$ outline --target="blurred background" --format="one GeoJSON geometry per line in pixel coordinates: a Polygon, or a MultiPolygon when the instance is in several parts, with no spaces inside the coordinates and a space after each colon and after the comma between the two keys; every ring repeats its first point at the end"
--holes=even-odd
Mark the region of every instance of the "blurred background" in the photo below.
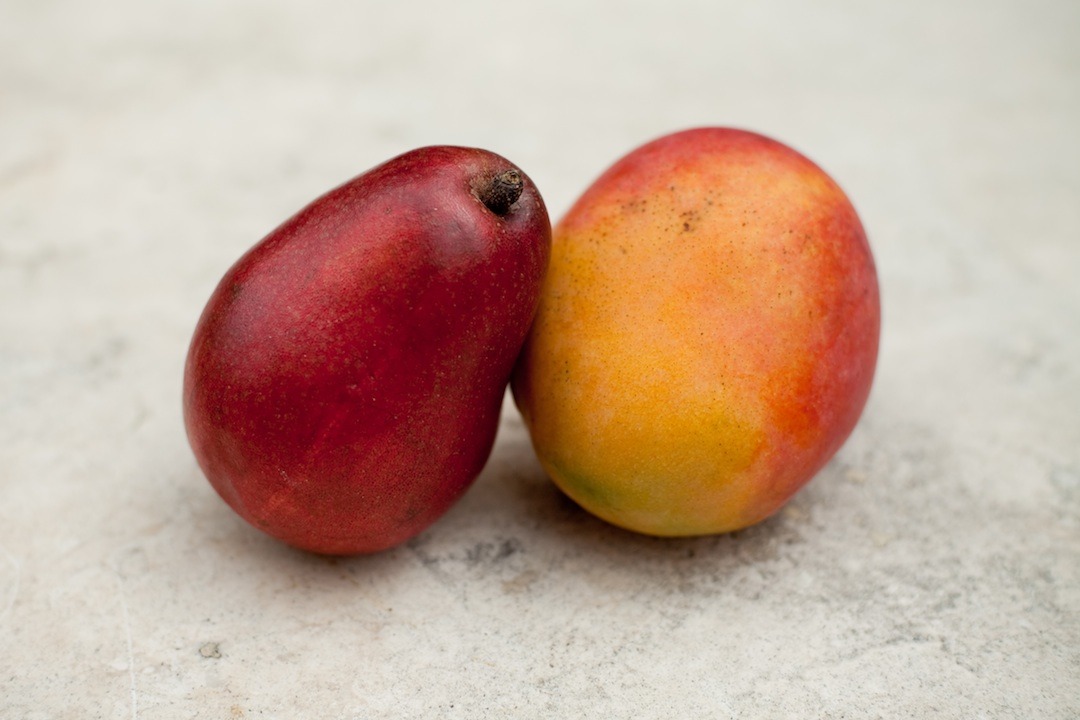
{"type": "Polygon", "coordinates": [[[0,0],[0,678],[0,715],[15,717],[299,717],[323,707],[327,717],[671,717],[673,708],[710,717],[1075,717],[1080,711],[1080,288],[1080,4],[1071,0],[910,2],[482,2],[48,1],[0,0]],[[464,502],[414,544],[374,558],[333,563],[284,550],[234,519],[197,472],[178,415],[181,367],[194,322],[221,273],[247,248],[315,196],[391,156],[425,144],[471,144],[501,153],[532,175],[556,220],[603,169],[629,150],[661,134],[699,125],[734,125],[770,135],[809,155],[846,189],[868,229],[883,288],[884,334],[876,387],[860,427],[839,456],[779,517],[738,536],[667,543],[629,536],[586,517],[546,485],[511,406],[490,465],[464,502]],[[495,563],[499,547],[517,548],[508,563],[495,563]]]}

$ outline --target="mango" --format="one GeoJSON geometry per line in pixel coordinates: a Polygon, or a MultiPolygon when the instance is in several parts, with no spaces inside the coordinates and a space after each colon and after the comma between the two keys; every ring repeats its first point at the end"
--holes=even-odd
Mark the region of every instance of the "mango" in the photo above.
{"type": "Polygon", "coordinates": [[[863,226],[844,192],[823,170],[793,149],[764,136],[736,129],[710,127],[671,134],[644,145],[619,160],[586,190],[554,229],[550,267],[541,292],[540,307],[511,380],[513,394],[543,468],[560,489],[590,513],[626,529],[657,536],[692,536],[732,531],[752,525],[776,512],[827,463],[851,433],[867,401],[876,365],[880,331],[880,299],[875,265],[863,226]]]}
{"type": "Polygon", "coordinates": [[[495,153],[473,148],[438,146],[413,150],[382,164],[319,197],[256,244],[227,271],[210,298],[195,329],[185,364],[183,402],[186,431],[197,461],[213,488],[243,519],[272,536],[303,550],[336,555],[376,552],[404,542],[432,524],[458,500],[479,474],[491,452],[510,373],[536,310],[550,248],[550,222],[539,191],[521,170],[495,153]]]}

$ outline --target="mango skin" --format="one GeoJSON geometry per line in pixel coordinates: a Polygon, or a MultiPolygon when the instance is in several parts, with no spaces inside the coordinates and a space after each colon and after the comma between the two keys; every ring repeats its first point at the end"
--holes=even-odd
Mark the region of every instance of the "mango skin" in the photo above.
{"type": "Polygon", "coordinates": [[[846,195],[820,168],[791,148],[760,135],[728,128],[701,128],[668,135],[638,148],[612,166],[582,195],[554,230],[551,263],[544,283],[539,311],[512,378],[513,393],[543,468],[567,495],[594,515],[623,528],[657,536],[689,536],[727,532],[750,526],[773,514],[824,466],[851,433],[866,403],[875,370],[880,332],[880,301],[875,266],[862,225],[846,195]]]}
{"type": "Polygon", "coordinates": [[[522,194],[504,215],[495,214],[476,196],[477,183],[517,168],[498,155],[478,149],[441,146],[417,149],[386,162],[318,198],[255,245],[222,278],[197,323],[185,366],[183,404],[187,436],[201,469],[220,496],[246,521],[288,544],[317,553],[344,555],[380,551],[420,533],[451,507],[478,475],[490,454],[510,373],[534,314],[550,248],[550,223],[538,190],[522,172],[522,194]]]}

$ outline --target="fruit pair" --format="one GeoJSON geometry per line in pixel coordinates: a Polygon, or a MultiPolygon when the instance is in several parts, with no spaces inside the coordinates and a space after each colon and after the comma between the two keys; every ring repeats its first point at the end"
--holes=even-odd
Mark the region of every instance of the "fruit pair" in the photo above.
{"type": "Polygon", "coordinates": [[[396,545],[423,530],[447,510],[479,474],[493,446],[504,391],[509,380],[541,463],[555,482],[581,506],[617,525],[656,535],[696,535],[742,528],[772,514],[823,466],[853,429],[870,390],[879,333],[878,292],[873,262],[859,219],[841,190],[815,165],[782,144],[743,131],[709,128],[668,135],[633,152],[608,170],[579,200],[555,230],[554,241],[541,197],[527,176],[503,158],[478,149],[428,147],[397,157],[319,198],[251,249],[221,280],[196,327],[185,370],[184,409],[189,438],[203,471],[226,502],[250,523],[297,547],[333,555],[372,552],[396,545]]]}

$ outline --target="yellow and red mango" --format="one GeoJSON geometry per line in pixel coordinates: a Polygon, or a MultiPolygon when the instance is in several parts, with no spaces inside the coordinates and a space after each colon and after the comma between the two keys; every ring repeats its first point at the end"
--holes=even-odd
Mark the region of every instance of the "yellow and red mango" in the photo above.
{"type": "Polygon", "coordinates": [[[540,308],[515,371],[511,387],[542,465],[558,487],[589,512],[624,528],[662,537],[726,532],[749,526],[773,514],[822,468],[850,435],[868,398],[876,362],[880,329],[879,291],[873,259],[860,221],[844,192],[817,165],[785,145],[754,133],[724,128],[703,128],[672,134],[638,148],[606,171],[582,196],[555,228],[550,267],[542,288],[540,308]]]}

